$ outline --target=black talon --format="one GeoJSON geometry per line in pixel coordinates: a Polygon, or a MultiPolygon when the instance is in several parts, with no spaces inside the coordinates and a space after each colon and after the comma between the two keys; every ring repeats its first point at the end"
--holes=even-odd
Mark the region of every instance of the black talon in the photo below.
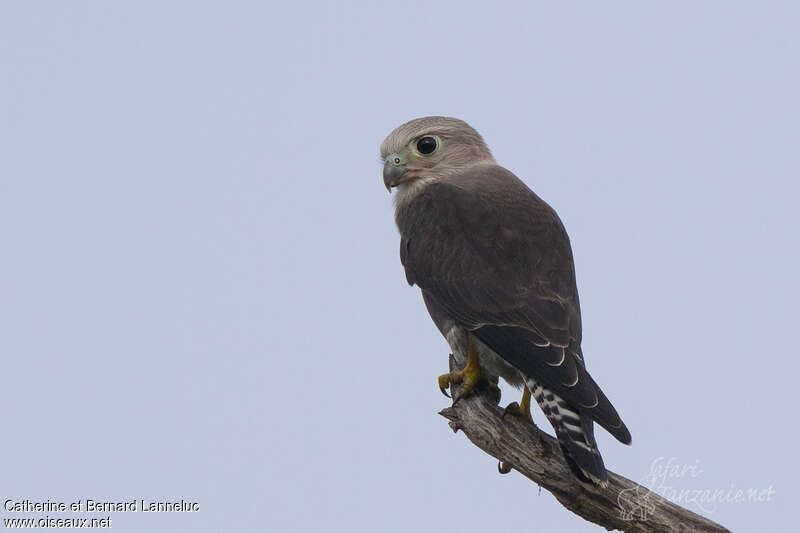
{"type": "Polygon", "coordinates": [[[518,403],[516,402],[512,402],[506,406],[501,417],[501,419],[505,419],[506,415],[515,410],[519,412],[520,407],[518,403]]]}

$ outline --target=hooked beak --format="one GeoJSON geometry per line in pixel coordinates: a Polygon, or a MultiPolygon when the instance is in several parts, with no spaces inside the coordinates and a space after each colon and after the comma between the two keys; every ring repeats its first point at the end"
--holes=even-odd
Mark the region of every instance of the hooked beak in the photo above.
{"type": "Polygon", "coordinates": [[[408,169],[403,166],[395,165],[391,160],[387,160],[384,165],[383,170],[383,178],[387,191],[391,192],[391,189],[403,182],[404,178],[408,172],[408,169]]]}

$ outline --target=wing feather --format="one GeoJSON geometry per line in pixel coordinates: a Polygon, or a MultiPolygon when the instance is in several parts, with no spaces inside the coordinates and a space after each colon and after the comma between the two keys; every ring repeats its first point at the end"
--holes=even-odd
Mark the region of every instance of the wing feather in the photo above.
{"type": "Polygon", "coordinates": [[[401,258],[409,284],[417,285],[460,325],[468,329],[510,363],[584,411],[623,442],[630,441],[630,435],[613,407],[586,370],[580,353],[581,331],[580,308],[569,239],[555,211],[511,173],[498,165],[475,168],[428,185],[404,205],[398,206],[397,219],[401,234],[401,258]]]}

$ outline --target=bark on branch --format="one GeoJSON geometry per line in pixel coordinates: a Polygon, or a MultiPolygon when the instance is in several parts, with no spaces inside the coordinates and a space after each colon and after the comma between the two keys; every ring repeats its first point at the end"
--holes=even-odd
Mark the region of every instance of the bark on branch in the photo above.
{"type": "MultiPolygon", "coordinates": [[[[584,485],[575,479],[564,459],[556,440],[536,427],[514,416],[501,417],[503,412],[490,392],[482,390],[442,410],[440,414],[449,420],[450,427],[455,431],[462,430],[472,443],[488,454],[505,463],[553,494],[563,506],[578,515],[609,530],[615,529],[627,532],[730,532],[726,528],[664,499],[634,482],[609,471],[609,483],[606,489],[584,485]]],[[[452,355],[450,361],[451,371],[459,369],[452,355]]]]}

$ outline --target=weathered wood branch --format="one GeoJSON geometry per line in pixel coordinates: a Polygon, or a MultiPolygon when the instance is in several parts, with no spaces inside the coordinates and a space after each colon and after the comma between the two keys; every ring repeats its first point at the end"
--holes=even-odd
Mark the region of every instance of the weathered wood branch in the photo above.
{"type": "MultiPolygon", "coordinates": [[[[618,529],[627,532],[729,532],[725,528],[669,501],[630,480],[609,471],[609,482],[606,488],[585,485],[576,480],[566,463],[556,439],[520,418],[512,416],[502,417],[503,410],[497,405],[498,399],[487,390],[482,390],[442,410],[440,414],[447,418],[453,431],[461,430],[471,442],[488,454],[510,466],[553,494],[563,506],[585,519],[610,530],[618,529]]],[[[451,371],[459,368],[451,355],[450,362],[451,371]]]]}

